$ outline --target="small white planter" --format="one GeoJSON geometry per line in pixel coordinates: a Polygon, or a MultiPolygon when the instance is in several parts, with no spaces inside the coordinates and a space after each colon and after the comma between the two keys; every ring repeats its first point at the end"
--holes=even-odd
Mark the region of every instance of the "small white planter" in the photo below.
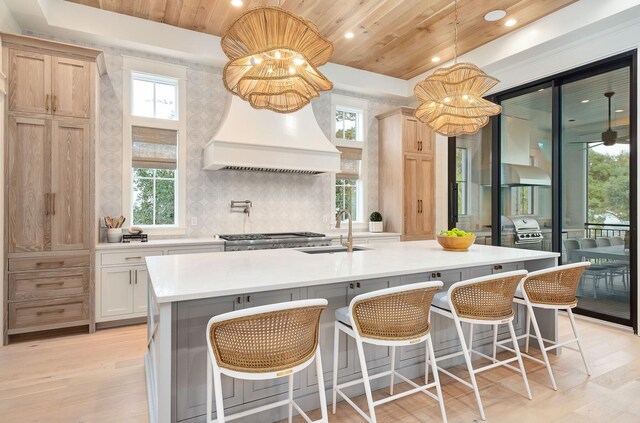
{"type": "Polygon", "coordinates": [[[378,233],[383,232],[384,228],[384,222],[382,221],[374,222],[370,221],[369,224],[369,232],[376,233],[378,233]]]}
{"type": "Polygon", "coordinates": [[[108,228],[107,231],[107,239],[109,243],[118,243],[122,241],[123,231],[122,233],[122,228],[108,228]]]}

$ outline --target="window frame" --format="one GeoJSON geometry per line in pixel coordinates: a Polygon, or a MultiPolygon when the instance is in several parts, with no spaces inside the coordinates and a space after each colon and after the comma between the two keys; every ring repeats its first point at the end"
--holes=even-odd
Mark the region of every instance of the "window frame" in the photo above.
{"type": "Polygon", "coordinates": [[[132,126],[138,126],[162,129],[177,130],[177,153],[175,195],[175,225],[135,225],[142,227],[146,233],[154,235],[186,235],[186,153],[187,149],[186,110],[186,84],[187,68],[183,66],[127,56],[123,56],[123,151],[122,184],[122,204],[123,214],[133,225],[133,188],[132,153],[132,126]],[[176,103],[177,120],[170,119],[136,116],[132,114],[133,106],[133,80],[135,75],[140,75],[149,80],[164,83],[175,81],[177,90],[176,103]]]}
{"type": "MultiPolygon", "coordinates": [[[[368,229],[368,186],[367,182],[368,172],[368,162],[367,155],[368,149],[367,118],[369,105],[367,100],[335,94],[331,94],[331,139],[334,145],[341,147],[345,147],[359,149],[362,151],[362,157],[360,165],[360,176],[357,182],[357,204],[356,209],[358,216],[352,216],[352,220],[355,228],[360,229],[368,229]],[[359,113],[360,118],[357,123],[356,140],[348,140],[341,138],[336,138],[336,112],[340,110],[359,113]]],[[[331,179],[332,193],[332,200],[330,204],[332,217],[331,221],[335,226],[336,220],[336,174],[332,173],[331,179]]]]}
{"type": "MultiPolygon", "coordinates": [[[[461,193],[462,204],[461,211],[457,211],[460,216],[467,216],[468,214],[469,175],[470,164],[469,161],[469,152],[467,147],[460,147],[456,146],[456,152],[461,149],[462,180],[455,180],[458,185],[458,192],[461,193]],[[462,182],[464,188],[462,190],[460,186],[462,182]]],[[[459,206],[460,209],[460,203],[459,206]]]]}

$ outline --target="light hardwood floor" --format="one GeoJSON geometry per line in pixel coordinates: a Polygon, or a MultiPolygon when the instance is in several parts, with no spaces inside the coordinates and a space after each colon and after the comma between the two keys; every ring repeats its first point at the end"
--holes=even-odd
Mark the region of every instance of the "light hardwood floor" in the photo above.
{"type": "MultiPolygon", "coordinates": [[[[66,423],[118,422],[147,422],[146,393],[143,359],[145,348],[146,326],[137,326],[103,330],[91,335],[74,335],[38,341],[27,341],[0,348],[0,422],[25,423],[31,422],[66,423]]],[[[533,398],[530,402],[525,396],[521,378],[510,370],[497,369],[483,373],[478,377],[488,422],[523,423],[565,423],[569,422],[592,423],[640,422],[640,338],[622,330],[580,320],[579,324],[588,354],[593,376],[587,378],[578,354],[569,350],[552,359],[559,391],[550,390],[546,370],[541,365],[526,362],[533,398]]],[[[437,404],[425,396],[416,394],[377,408],[378,422],[441,422],[437,404]]],[[[443,376],[443,385],[449,422],[480,422],[471,391],[443,376]]],[[[335,416],[330,414],[330,422],[359,422],[364,421],[342,401],[335,416]]],[[[570,329],[566,317],[560,317],[560,332],[567,335],[570,329]]],[[[386,396],[386,390],[375,392],[376,397],[386,396]]],[[[356,400],[363,407],[363,397],[356,400]]]]}

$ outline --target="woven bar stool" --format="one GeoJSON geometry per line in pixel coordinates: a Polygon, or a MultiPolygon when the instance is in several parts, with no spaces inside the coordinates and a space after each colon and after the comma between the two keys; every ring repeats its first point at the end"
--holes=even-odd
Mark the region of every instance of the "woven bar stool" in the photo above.
{"type": "Polygon", "coordinates": [[[532,399],[513,324],[514,312],[512,307],[514,294],[518,285],[527,272],[523,271],[514,271],[458,282],[452,285],[447,292],[438,293],[434,296],[432,311],[445,317],[453,319],[461,344],[461,351],[438,357],[438,362],[463,355],[470,378],[470,383],[446,370],[438,367],[439,370],[468,387],[473,389],[482,420],[486,420],[475,374],[500,366],[504,366],[518,372],[522,375],[528,398],[532,399]],[[475,324],[496,326],[502,324],[508,324],[515,356],[504,360],[498,360],[473,349],[473,332],[475,324]],[[473,353],[481,357],[489,360],[493,363],[474,369],[471,358],[473,353]],[[462,327],[463,322],[470,324],[469,344],[467,345],[462,327]],[[518,368],[511,365],[515,360],[519,363],[518,368]]]}
{"type": "Polygon", "coordinates": [[[348,403],[368,422],[376,423],[375,407],[388,402],[420,391],[438,401],[443,420],[446,423],[446,416],[430,333],[429,313],[433,296],[444,285],[439,280],[385,289],[359,295],[353,298],[349,306],[337,309],[334,335],[333,389],[333,413],[335,414],[338,393],[348,403]],[[395,347],[414,345],[425,341],[431,362],[427,359],[425,366],[429,364],[433,367],[434,382],[430,384],[418,385],[395,370],[395,347]],[[338,370],[339,338],[340,330],[355,339],[362,374],[362,378],[344,383],[338,384],[337,380],[338,370]],[[364,351],[364,343],[391,347],[391,370],[372,375],[368,373],[364,351]],[[364,384],[369,416],[353,402],[342,390],[360,383],[364,384]],[[390,376],[390,396],[373,402],[370,380],[390,376]],[[395,375],[414,388],[394,395],[393,390],[395,375]],[[435,387],[436,395],[428,390],[435,387]]]}
{"type": "MultiPolygon", "coordinates": [[[[591,265],[589,261],[564,265],[529,273],[518,288],[514,298],[514,303],[527,305],[526,333],[517,339],[525,338],[525,351],[522,356],[546,366],[554,390],[558,390],[549,361],[547,352],[571,343],[577,343],[578,349],[569,347],[565,348],[580,352],[587,374],[590,375],[590,370],[581,344],[572,310],[577,304],[576,291],[584,271],[591,265]],[[561,342],[555,342],[542,338],[537,320],[534,312],[534,308],[557,310],[565,310],[568,314],[575,337],[561,342]],[[543,359],[541,360],[528,354],[529,350],[530,330],[531,324],[533,325],[534,333],[541,351],[543,359]],[[545,342],[551,345],[545,347],[545,342]]],[[[494,356],[496,347],[512,351],[509,347],[502,345],[505,341],[497,342],[497,332],[494,327],[494,356]]]]}
{"type": "Polygon", "coordinates": [[[294,407],[307,421],[312,422],[293,399],[293,375],[309,366],[315,358],[322,418],[316,422],[328,422],[322,366],[318,340],[320,315],[327,304],[326,299],[313,299],[269,305],[231,312],[212,317],[208,324],[206,333],[209,355],[207,370],[207,422],[218,422],[222,423],[285,405],[289,406],[289,423],[292,419],[292,412],[294,407]],[[223,396],[221,382],[221,374],[240,379],[259,380],[288,377],[289,387],[287,399],[227,416],[224,413],[223,396]],[[212,408],[212,387],[215,391],[217,420],[211,420],[212,408]]]}

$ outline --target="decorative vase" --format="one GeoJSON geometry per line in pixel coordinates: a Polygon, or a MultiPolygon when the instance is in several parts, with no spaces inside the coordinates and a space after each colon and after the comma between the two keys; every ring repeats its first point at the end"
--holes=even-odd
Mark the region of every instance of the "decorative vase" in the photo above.
{"type": "Polygon", "coordinates": [[[108,228],[107,231],[107,239],[109,243],[118,243],[122,241],[122,237],[123,233],[121,228],[108,228]]]}
{"type": "Polygon", "coordinates": [[[383,232],[383,228],[384,226],[383,221],[370,221],[369,224],[369,232],[376,233],[378,233],[383,232]]]}

